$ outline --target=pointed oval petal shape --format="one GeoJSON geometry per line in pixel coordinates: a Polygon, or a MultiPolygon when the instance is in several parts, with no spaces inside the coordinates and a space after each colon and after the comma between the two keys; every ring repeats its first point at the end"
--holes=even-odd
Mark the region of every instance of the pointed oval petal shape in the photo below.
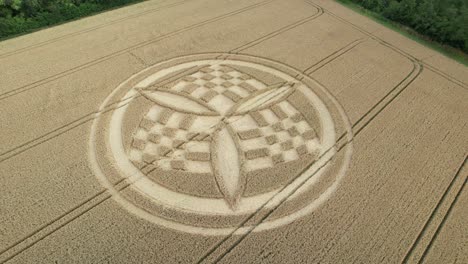
{"type": "Polygon", "coordinates": [[[144,90],[140,90],[140,93],[146,98],[161,106],[169,108],[177,111],[191,114],[206,115],[219,115],[216,111],[209,106],[193,99],[181,93],[172,91],[155,90],[155,91],[144,90]]]}
{"type": "Polygon", "coordinates": [[[242,164],[238,149],[234,140],[226,125],[222,129],[215,133],[211,147],[212,165],[216,181],[228,204],[233,209],[235,209],[240,199],[244,187],[243,174],[241,168],[242,164]]]}
{"type": "Polygon", "coordinates": [[[288,83],[286,86],[282,86],[278,88],[275,87],[273,88],[263,90],[259,93],[255,94],[242,102],[235,108],[234,113],[237,114],[244,114],[248,112],[258,110],[274,104],[282,100],[294,90],[288,83]]]}

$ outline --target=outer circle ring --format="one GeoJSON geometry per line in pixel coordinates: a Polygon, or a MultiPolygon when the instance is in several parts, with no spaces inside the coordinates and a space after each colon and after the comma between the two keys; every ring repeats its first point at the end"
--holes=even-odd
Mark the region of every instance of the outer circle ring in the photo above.
{"type": "MultiPolygon", "coordinates": [[[[342,161],[341,166],[337,171],[335,181],[316,199],[304,207],[288,215],[272,220],[263,222],[256,226],[230,227],[215,228],[195,226],[172,221],[152,214],[130,202],[121,195],[107,178],[101,168],[98,161],[95,147],[96,137],[96,131],[101,118],[99,113],[92,123],[88,151],[89,160],[96,177],[112,196],[114,200],[135,215],[164,227],[193,234],[214,235],[243,234],[250,231],[257,232],[274,228],[288,224],[310,213],[325,202],[336,190],[350,163],[353,149],[352,144],[353,135],[349,120],[343,109],[336,99],[321,85],[309,77],[304,76],[324,93],[337,109],[346,130],[346,136],[347,142],[345,146],[344,160],[342,161]]],[[[191,55],[168,60],[158,63],[135,74],[123,82],[115,89],[111,93],[104,101],[99,108],[98,113],[102,112],[114,94],[122,88],[131,80],[137,76],[143,74],[147,71],[159,66],[180,60],[184,62],[202,59],[208,57],[201,55],[191,55]]],[[[290,76],[298,76],[302,74],[297,70],[285,65],[262,58],[248,56],[236,55],[236,59],[247,61],[268,66],[279,71],[278,68],[288,70],[291,74],[287,74],[290,76]]],[[[212,59],[217,55],[229,55],[227,54],[209,54],[209,58],[212,59]]],[[[320,172],[323,168],[316,170],[313,174],[320,172]]],[[[130,176],[127,180],[131,183],[132,180],[130,176]]],[[[278,202],[273,199],[269,202],[278,202]]]]}
{"type": "MultiPolygon", "coordinates": [[[[223,198],[203,198],[191,195],[178,193],[170,190],[150,180],[136,167],[131,162],[127,157],[122,142],[122,120],[125,118],[127,109],[129,105],[126,102],[113,111],[110,123],[109,141],[115,163],[126,179],[133,175],[137,175],[138,179],[132,187],[147,196],[157,201],[165,206],[181,211],[191,212],[203,215],[241,215],[255,212],[265,204],[264,208],[271,208],[277,205],[272,203],[266,203],[271,197],[276,196],[277,200],[281,200],[282,195],[289,195],[280,188],[256,195],[248,197],[243,197],[241,203],[235,211],[232,211],[226,203],[223,198]]],[[[153,83],[175,71],[212,63],[225,63],[230,65],[250,67],[255,68],[279,77],[286,81],[297,81],[295,78],[285,73],[269,67],[250,62],[225,59],[227,60],[198,60],[179,64],[160,70],[146,77],[135,86],[141,88],[147,88],[141,83],[153,83]]],[[[300,84],[296,89],[302,92],[309,100],[314,107],[319,118],[322,122],[322,129],[321,150],[329,150],[324,153],[319,153],[322,162],[335,154],[328,149],[333,147],[336,141],[335,128],[331,115],[325,105],[315,93],[304,84],[300,84]]],[[[316,181],[309,180],[304,183],[304,186],[297,190],[296,194],[298,195],[313,185],[316,181]]],[[[292,188],[301,182],[302,178],[307,178],[306,173],[302,173],[290,184],[290,188],[292,188]]],[[[132,87],[122,98],[133,98],[138,92],[132,87]]],[[[322,168],[314,175],[314,179],[321,178],[320,174],[325,173],[326,169],[322,168]]],[[[314,171],[314,169],[322,166],[321,162],[316,162],[310,170],[314,171]]]]}

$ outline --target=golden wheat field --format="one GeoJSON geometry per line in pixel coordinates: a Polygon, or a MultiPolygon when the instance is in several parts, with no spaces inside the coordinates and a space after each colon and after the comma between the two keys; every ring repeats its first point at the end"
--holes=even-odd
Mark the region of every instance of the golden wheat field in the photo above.
{"type": "Polygon", "coordinates": [[[438,263],[468,263],[468,194],[466,189],[468,141],[468,71],[466,67],[391,30],[333,1],[325,0],[190,0],[151,0],[0,42],[0,263],[438,263]]]}

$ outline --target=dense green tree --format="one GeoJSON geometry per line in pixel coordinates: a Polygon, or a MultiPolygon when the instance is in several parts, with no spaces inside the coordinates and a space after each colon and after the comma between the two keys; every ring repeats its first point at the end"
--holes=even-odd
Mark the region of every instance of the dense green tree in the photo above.
{"type": "Polygon", "coordinates": [[[78,18],[110,8],[123,5],[129,3],[143,1],[141,0],[0,0],[0,38],[30,31],[42,27],[48,26],[72,19],[78,18]]]}
{"type": "MultiPolygon", "coordinates": [[[[350,0],[391,20],[395,21],[412,28],[418,32],[442,43],[451,45],[468,53],[468,0],[350,0]]],[[[143,0],[0,0],[0,38],[7,36],[30,31],[37,28],[52,25],[64,21],[80,17],[104,10],[112,7],[143,0]]]]}
{"type": "Polygon", "coordinates": [[[388,18],[396,21],[401,20],[401,3],[395,0],[390,0],[389,4],[383,11],[383,15],[388,18]]]}
{"type": "Polygon", "coordinates": [[[415,12],[417,7],[416,0],[402,0],[400,3],[400,15],[401,21],[408,24],[413,23],[414,15],[415,12]]]}
{"type": "Polygon", "coordinates": [[[31,17],[35,15],[41,10],[41,6],[39,1],[37,0],[22,0],[21,5],[21,9],[25,16],[27,17],[31,17]]]}
{"type": "Polygon", "coordinates": [[[434,40],[446,44],[451,45],[468,53],[468,0],[371,0],[350,0],[368,9],[374,11],[391,20],[395,21],[412,28],[418,32],[429,37],[434,40]]]}

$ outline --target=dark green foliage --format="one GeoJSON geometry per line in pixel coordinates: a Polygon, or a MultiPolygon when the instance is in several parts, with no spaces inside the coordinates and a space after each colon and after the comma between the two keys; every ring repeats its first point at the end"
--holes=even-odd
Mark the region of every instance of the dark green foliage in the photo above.
{"type": "Polygon", "coordinates": [[[124,5],[130,3],[139,2],[143,0],[0,0],[0,39],[9,36],[15,35],[32,31],[36,29],[60,23],[66,21],[82,17],[108,9],[124,5]]]}
{"type": "Polygon", "coordinates": [[[423,35],[425,35],[432,39],[441,43],[446,44],[464,51],[468,54],[468,0],[349,0],[381,15],[390,20],[395,21],[411,28],[423,35]]]}

